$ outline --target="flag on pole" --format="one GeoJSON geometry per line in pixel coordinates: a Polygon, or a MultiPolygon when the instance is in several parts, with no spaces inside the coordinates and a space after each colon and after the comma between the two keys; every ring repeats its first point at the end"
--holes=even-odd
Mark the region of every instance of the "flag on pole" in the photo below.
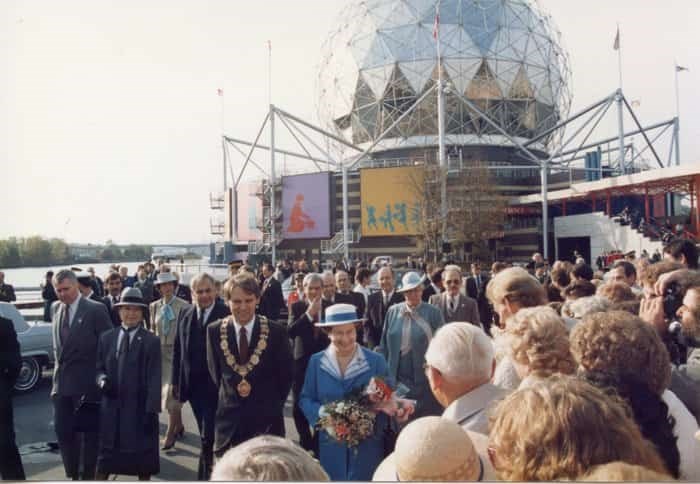
{"type": "Polygon", "coordinates": [[[439,10],[439,1],[436,6],[436,12],[433,31],[433,37],[436,41],[437,40],[439,36],[439,27],[440,23],[439,10]]]}
{"type": "Polygon", "coordinates": [[[613,49],[615,50],[619,50],[620,48],[620,34],[619,27],[618,25],[617,31],[614,42],[613,49]]]}
{"type": "Polygon", "coordinates": [[[678,65],[675,66],[677,72],[686,71],[690,70],[689,69],[685,67],[678,65]]]}
{"type": "Polygon", "coordinates": [[[218,90],[217,88],[217,92],[218,96],[222,97],[224,93],[223,90],[224,89],[219,88],[218,90]]]}

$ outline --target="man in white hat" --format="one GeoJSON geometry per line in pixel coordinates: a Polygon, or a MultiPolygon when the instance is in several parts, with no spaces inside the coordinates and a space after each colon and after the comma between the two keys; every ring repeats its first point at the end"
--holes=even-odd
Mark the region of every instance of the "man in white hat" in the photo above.
{"type": "Polygon", "coordinates": [[[175,296],[175,290],[177,283],[176,277],[170,272],[161,272],[154,283],[161,297],[149,305],[151,329],[160,340],[161,346],[162,390],[162,407],[168,411],[169,421],[165,439],[162,446],[163,450],[167,450],[173,447],[177,436],[182,434],[184,427],[182,421],[181,410],[182,404],[172,395],[171,382],[174,354],[174,347],[177,330],[177,321],[181,311],[190,306],[186,301],[175,296]]]}
{"type": "Polygon", "coordinates": [[[493,345],[490,339],[480,328],[466,322],[455,322],[444,326],[438,330],[431,341],[425,354],[425,369],[431,390],[438,401],[445,409],[442,416],[459,424],[466,430],[488,434],[488,412],[496,403],[507,395],[508,391],[490,383],[495,367],[495,361],[493,345]]]}

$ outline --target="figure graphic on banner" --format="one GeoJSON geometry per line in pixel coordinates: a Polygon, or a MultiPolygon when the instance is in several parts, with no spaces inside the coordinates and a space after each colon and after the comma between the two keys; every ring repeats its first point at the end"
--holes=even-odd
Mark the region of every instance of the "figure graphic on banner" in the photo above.
{"type": "Polygon", "coordinates": [[[315,222],[309,215],[304,212],[302,207],[304,199],[303,194],[296,194],[295,202],[290,212],[290,222],[286,232],[293,233],[300,233],[307,229],[312,230],[315,228],[315,222]]]}
{"type": "Polygon", "coordinates": [[[373,206],[367,206],[368,218],[368,224],[367,222],[368,227],[372,227],[372,225],[375,229],[379,229],[378,228],[376,220],[376,208],[373,206]]]}

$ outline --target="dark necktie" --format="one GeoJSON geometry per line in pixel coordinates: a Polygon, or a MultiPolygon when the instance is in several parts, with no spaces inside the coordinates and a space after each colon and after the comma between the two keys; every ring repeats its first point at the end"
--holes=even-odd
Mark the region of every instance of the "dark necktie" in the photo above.
{"type": "Polygon", "coordinates": [[[449,307],[450,305],[450,311],[453,312],[455,311],[455,308],[456,304],[454,299],[450,298],[450,302],[449,307]]]}
{"type": "Polygon", "coordinates": [[[240,331],[239,346],[239,350],[240,364],[244,364],[248,362],[249,357],[248,353],[249,353],[247,333],[245,327],[241,325],[240,331]]]}
{"type": "Polygon", "coordinates": [[[130,334],[138,328],[138,326],[131,328],[126,328],[122,326],[121,329],[123,332],[123,336],[120,343],[118,351],[118,384],[120,388],[125,382],[123,381],[124,373],[130,345],[130,334]]]}
{"type": "Polygon", "coordinates": [[[64,345],[69,335],[70,331],[69,318],[70,318],[69,313],[69,305],[63,304],[61,319],[60,326],[60,331],[61,345],[64,345]]]}

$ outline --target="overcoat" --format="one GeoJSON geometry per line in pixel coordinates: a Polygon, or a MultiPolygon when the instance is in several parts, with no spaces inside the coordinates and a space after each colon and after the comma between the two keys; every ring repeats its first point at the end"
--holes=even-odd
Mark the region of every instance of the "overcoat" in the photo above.
{"type": "MultiPolygon", "coordinates": [[[[300,405],[309,423],[314,426],[319,418],[319,411],[324,404],[343,399],[355,389],[366,387],[372,377],[379,376],[391,384],[386,361],[383,356],[358,345],[357,353],[346,369],[345,374],[341,377],[332,347],[313,355],[310,359],[300,399],[300,405]]],[[[384,457],[384,434],[389,423],[388,416],[380,412],[377,416],[373,435],[363,441],[354,449],[336,441],[324,430],[319,430],[319,449],[320,463],[329,476],[331,481],[342,480],[367,481],[371,480],[373,473],[384,457]]]]}
{"type": "Polygon", "coordinates": [[[161,352],[159,339],[140,325],[130,344],[123,379],[124,385],[119,385],[118,372],[117,345],[118,337],[121,327],[115,328],[103,334],[99,340],[97,364],[98,381],[105,374],[116,390],[112,395],[103,395],[100,408],[100,446],[98,460],[98,471],[110,474],[128,475],[155,474],[159,472],[159,438],[158,415],[161,409],[161,352]]]}
{"type": "MultiPolygon", "coordinates": [[[[418,323],[412,322],[410,332],[410,358],[412,369],[412,383],[407,385],[410,391],[406,397],[418,400],[414,419],[422,416],[435,414],[435,410],[441,411],[432,394],[423,366],[428,345],[432,336],[444,323],[443,315],[438,308],[428,303],[421,303],[414,309],[414,313],[427,323],[431,334],[427,335],[418,323]]],[[[408,309],[406,301],[392,306],[387,312],[380,345],[378,350],[387,360],[390,376],[399,383],[404,383],[399,376],[399,365],[404,319],[404,312],[408,309]]]]}

